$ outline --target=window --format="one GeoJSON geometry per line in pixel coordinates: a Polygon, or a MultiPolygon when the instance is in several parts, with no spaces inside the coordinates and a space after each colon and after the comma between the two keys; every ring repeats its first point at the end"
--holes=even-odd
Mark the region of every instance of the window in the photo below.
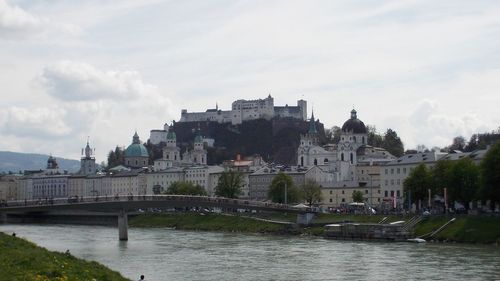
{"type": "Polygon", "coordinates": [[[394,197],[394,191],[392,189],[391,193],[391,197],[394,197]]]}
{"type": "Polygon", "coordinates": [[[345,202],[345,198],[342,198],[342,202],[345,202]]]}
{"type": "Polygon", "coordinates": [[[342,190],[342,194],[344,194],[344,190],[342,190]]]}
{"type": "Polygon", "coordinates": [[[400,197],[400,190],[397,190],[397,197],[400,197]]]}
{"type": "Polygon", "coordinates": [[[332,194],[332,190],[330,190],[330,194],[332,194]]]}
{"type": "Polygon", "coordinates": [[[392,167],[391,172],[391,174],[394,174],[394,169],[392,167]]]}
{"type": "Polygon", "coordinates": [[[330,204],[332,202],[332,198],[330,198],[329,200],[330,204]]]}
{"type": "Polygon", "coordinates": [[[397,168],[397,174],[400,174],[400,168],[397,168]]]}
{"type": "Polygon", "coordinates": [[[385,172],[386,176],[388,173],[388,169],[386,167],[385,172]]]}
{"type": "Polygon", "coordinates": [[[365,194],[368,194],[368,190],[365,190],[365,194]]]}

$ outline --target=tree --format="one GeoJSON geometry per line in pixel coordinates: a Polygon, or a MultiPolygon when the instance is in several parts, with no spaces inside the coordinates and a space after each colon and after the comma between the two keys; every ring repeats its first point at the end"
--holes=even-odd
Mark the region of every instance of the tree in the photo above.
{"type": "Polygon", "coordinates": [[[450,189],[450,171],[453,165],[453,162],[446,160],[440,160],[430,169],[431,179],[431,188],[432,194],[436,194],[444,196],[444,188],[450,189]]]}
{"type": "Polygon", "coordinates": [[[330,143],[338,143],[340,139],[340,136],[342,132],[340,127],[336,126],[334,126],[330,129],[325,130],[325,135],[327,139],[330,143]]]}
{"type": "Polygon", "coordinates": [[[203,196],[208,195],[207,194],[204,188],[199,185],[194,185],[193,183],[184,181],[177,181],[172,183],[164,193],[166,194],[185,195],[201,195],[203,196]]]}
{"type": "Polygon", "coordinates": [[[457,201],[464,205],[465,209],[469,209],[469,202],[475,199],[478,191],[479,185],[479,169],[470,158],[464,158],[455,162],[452,166],[450,170],[449,176],[450,194],[450,198],[451,202],[457,201]]]}
{"type": "Polygon", "coordinates": [[[449,146],[448,150],[451,151],[455,150],[464,151],[465,145],[465,138],[462,136],[458,136],[453,139],[453,143],[449,146]]]}
{"type": "Polygon", "coordinates": [[[112,168],[119,165],[123,165],[125,163],[124,156],[124,151],[119,147],[117,145],[114,151],[112,149],[108,154],[108,162],[107,169],[112,168]]]}
{"type": "Polygon", "coordinates": [[[367,144],[376,147],[381,147],[383,143],[383,137],[377,132],[376,127],[371,125],[368,125],[366,126],[368,134],[367,135],[367,144]]]}
{"type": "Polygon", "coordinates": [[[432,184],[432,181],[429,170],[424,164],[420,164],[411,171],[409,175],[404,181],[403,185],[406,196],[410,195],[413,201],[416,202],[417,209],[420,209],[420,202],[425,199],[428,195],[428,188],[431,188],[432,184]]]}
{"type": "Polygon", "coordinates": [[[304,201],[306,202],[311,206],[315,203],[320,202],[322,199],[322,194],[320,185],[314,180],[310,179],[309,179],[307,180],[306,180],[305,184],[301,186],[301,195],[304,201]]]}
{"type": "Polygon", "coordinates": [[[383,148],[385,149],[393,155],[397,157],[401,157],[404,153],[404,148],[403,144],[401,140],[398,136],[396,132],[391,129],[387,129],[383,140],[382,147],[383,148]]]}
{"type": "Polygon", "coordinates": [[[238,172],[230,170],[232,171],[223,172],[219,178],[218,183],[215,190],[215,195],[229,198],[236,198],[240,195],[242,191],[243,181],[242,174],[238,172]]]}
{"type": "Polygon", "coordinates": [[[352,196],[353,202],[355,202],[360,203],[364,201],[363,194],[361,191],[353,191],[352,196]]]}
{"type": "Polygon", "coordinates": [[[479,195],[483,202],[490,200],[490,206],[493,210],[495,202],[500,202],[500,142],[498,142],[489,149],[481,163],[481,187],[479,195]]]}
{"type": "Polygon", "coordinates": [[[285,189],[286,191],[287,197],[286,203],[294,203],[299,201],[299,193],[293,182],[292,178],[288,175],[280,171],[273,179],[269,188],[268,195],[272,202],[279,203],[285,203],[285,189]]]}

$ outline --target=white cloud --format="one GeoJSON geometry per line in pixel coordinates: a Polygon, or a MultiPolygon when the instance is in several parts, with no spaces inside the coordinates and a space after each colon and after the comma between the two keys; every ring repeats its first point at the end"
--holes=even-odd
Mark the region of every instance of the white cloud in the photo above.
{"type": "Polygon", "coordinates": [[[63,101],[78,101],[108,99],[122,100],[145,96],[149,93],[156,92],[157,88],[150,84],[144,83],[139,73],[135,71],[102,71],[89,64],[83,62],[69,61],[61,61],[56,64],[45,68],[39,80],[46,89],[49,94],[63,101]]]}
{"type": "Polygon", "coordinates": [[[48,32],[52,32],[68,34],[76,34],[80,32],[80,28],[72,24],[57,22],[53,22],[47,18],[34,15],[17,6],[9,4],[6,0],[0,0],[0,39],[23,39],[31,37],[35,37],[36,38],[45,36],[48,32]]]}
{"type": "Polygon", "coordinates": [[[66,118],[67,111],[65,109],[57,107],[29,108],[15,107],[11,107],[6,109],[0,109],[0,116],[2,121],[0,124],[0,130],[3,134],[24,137],[34,137],[49,140],[54,138],[66,136],[73,131],[64,121],[66,118]]]}
{"type": "Polygon", "coordinates": [[[429,147],[437,146],[443,147],[451,144],[454,137],[459,136],[463,136],[468,140],[472,134],[479,133],[488,132],[495,128],[495,125],[491,123],[485,123],[477,114],[470,112],[464,112],[460,115],[451,116],[444,113],[440,105],[436,102],[432,100],[424,100],[417,105],[408,115],[391,117],[391,119],[396,121],[387,121],[391,123],[405,143],[405,149],[415,148],[418,144],[423,144],[429,147]]]}

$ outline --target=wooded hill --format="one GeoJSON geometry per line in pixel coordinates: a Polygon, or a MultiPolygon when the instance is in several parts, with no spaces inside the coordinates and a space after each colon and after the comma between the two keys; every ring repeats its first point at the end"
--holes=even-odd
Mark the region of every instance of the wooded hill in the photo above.
{"type": "MultiPolygon", "coordinates": [[[[212,148],[207,148],[209,165],[222,163],[224,160],[235,159],[237,155],[248,156],[257,154],[262,156],[265,161],[273,162],[290,165],[296,164],[297,150],[300,140],[300,135],[307,133],[309,126],[309,122],[290,118],[274,118],[270,121],[262,119],[247,121],[239,125],[223,124],[215,122],[174,122],[173,129],[177,136],[177,144],[181,149],[181,153],[185,152],[186,148],[192,149],[197,129],[199,128],[202,136],[215,139],[215,146],[212,148]]],[[[316,127],[319,133],[320,143],[326,143],[325,133],[323,124],[316,120],[316,127]]],[[[161,148],[147,145],[153,153],[152,158],[156,159],[161,157],[161,148]]]]}

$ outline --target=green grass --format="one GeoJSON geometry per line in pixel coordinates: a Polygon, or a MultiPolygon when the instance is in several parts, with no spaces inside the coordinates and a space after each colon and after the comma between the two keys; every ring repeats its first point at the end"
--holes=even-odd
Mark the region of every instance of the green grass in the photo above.
{"type": "Polygon", "coordinates": [[[54,280],[58,281],[69,280],[130,280],[123,277],[117,272],[111,270],[96,262],[79,259],[69,254],[49,251],[30,242],[23,239],[10,236],[0,232],[0,280],[54,280]]]}
{"type": "MultiPolygon", "coordinates": [[[[457,217],[457,219],[434,237],[435,239],[445,241],[443,240],[467,243],[496,243],[500,242],[500,217],[487,217],[467,216],[457,217]]],[[[433,217],[425,220],[418,224],[415,229],[415,234],[418,236],[431,232],[437,229],[449,220],[452,217],[433,217]]]]}
{"type": "Polygon", "coordinates": [[[175,227],[176,229],[191,230],[216,231],[233,232],[270,233],[283,234],[290,232],[289,226],[275,223],[259,221],[251,218],[239,216],[233,216],[218,214],[208,214],[202,215],[198,213],[176,213],[174,214],[146,214],[133,217],[129,219],[129,225],[133,227],[175,227]]]}

